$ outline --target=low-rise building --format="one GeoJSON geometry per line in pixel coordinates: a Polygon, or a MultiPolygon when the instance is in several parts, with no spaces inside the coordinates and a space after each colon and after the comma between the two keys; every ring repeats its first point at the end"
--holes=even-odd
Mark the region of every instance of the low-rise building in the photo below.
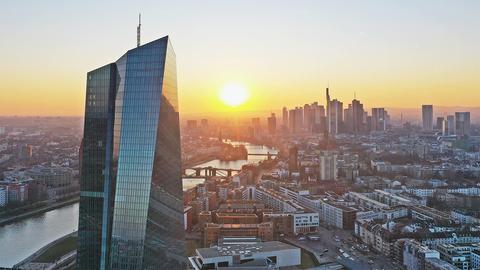
{"type": "Polygon", "coordinates": [[[409,240],[404,243],[403,260],[403,264],[407,270],[426,270],[426,260],[434,258],[439,259],[440,255],[438,251],[430,249],[426,246],[421,245],[420,243],[415,240],[409,240]]]}
{"type": "Polygon", "coordinates": [[[248,239],[232,237],[234,238],[224,238],[222,242],[218,246],[209,248],[201,248],[196,250],[196,255],[189,258],[190,265],[196,270],[213,269],[248,269],[263,270],[274,269],[280,267],[284,267],[295,266],[301,264],[301,252],[300,248],[284,243],[276,241],[261,242],[253,238],[248,239]]]}

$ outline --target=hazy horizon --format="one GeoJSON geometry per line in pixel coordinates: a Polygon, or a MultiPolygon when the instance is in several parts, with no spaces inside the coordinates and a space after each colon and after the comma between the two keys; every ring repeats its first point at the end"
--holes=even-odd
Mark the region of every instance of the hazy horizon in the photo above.
{"type": "Polygon", "coordinates": [[[478,1],[371,1],[304,1],[293,6],[290,1],[247,1],[227,3],[220,1],[189,2],[189,5],[151,2],[146,3],[90,2],[75,3],[26,1],[5,3],[0,13],[1,33],[12,41],[0,43],[0,49],[6,53],[0,71],[3,75],[0,96],[0,115],[82,115],[84,110],[86,73],[106,63],[115,61],[117,57],[135,46],[138,12],[142,12],[142,44],[167,35],[171,37],[177,56],[180,110],[186,114],[280,110],[282,106],[300,105],[310,100],[323,100],[325,86],[330,85],[332,98],[337,98],[348,104],[354,94],[368,107],[418,108],[422,104],[476,107],[480,105],[480,79],[478,75],[480,56],[477,46],[480,42],[480,19],[477,15],[480,5],[478,1]],[[250,91],[250,99],[240,106],[231,109],[219,100],[218,93],[223,86],[231,81],[242,84],[250,91]],[[114,12],[106,12],[114,3],[117,8],[114,12]]]}

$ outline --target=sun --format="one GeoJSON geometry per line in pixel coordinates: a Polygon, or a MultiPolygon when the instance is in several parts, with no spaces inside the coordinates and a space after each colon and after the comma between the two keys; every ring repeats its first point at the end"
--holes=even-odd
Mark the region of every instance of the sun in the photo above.
{"type": "Polygon", "coordinates": [[[236,107],[243,104],[247,101],[249,97],[249,93],[247,88],[244,85],[231,83],[223,86],[219,93],[219,97],[221,101],[227,105],[232,107],[236,107]]]}

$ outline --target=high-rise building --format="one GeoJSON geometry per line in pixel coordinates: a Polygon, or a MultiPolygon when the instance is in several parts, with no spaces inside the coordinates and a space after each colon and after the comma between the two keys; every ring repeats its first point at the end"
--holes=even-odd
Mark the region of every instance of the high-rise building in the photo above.
{"type": "Polygon", "coordinates": [[[462,136],[469,135],[470,129],[470,112],[455,112],[455,135],[460,136],[462,136]]]}
{"type": "Polygon", "coordinates": [[[327,122],[327,126],[329,134],[337,134],[341,131],[341,127],[343,123],[343,103],[336,99],[330,101],[328,108],[327,117],[328,118],[327,122]]]}
{"type": "Polygon", "coordinates": [[[285,107],[283,107],[282,112],[282,124],[284,128],[288,128],[288,122],[289,118],[288,109],[285,107]]]}
{"type": "Polygon", "coordinates": [[[345,111],[344,115],[345,119],[345,126],[348,131],[352,133],[357,134],[362,132],[365,131],[365,123],[364,118],[366,118],[364,115],[365,112],[363,108],[363,104],[358,100],[354,99],[352,102],[345,111]]]}
{"type": "Polygon", "coordinates": [[[187,128],[190,129],[197,129],[197,120],[187,120],[187,128]]]}
{"type": "Polygon", "coordinates": [[[316,133],[319,133],[324,131],[326,123],[325,116],[325,110],[324,106],[319,105],[318,102],[315,102],[311,104],[312,113],[313,117],[312,122],[312,131],[316,133]]]}
{"type": "Polygon", "coordinates": [[[429,131],[433,130],[433,105],[422,105],[422,124],[423,130],[429,131]]]}
{"type": "Polygon", "coordinates": [[[336,153],[328,151],[325,151],[321,153],[320,158],[320,180],[336,180],[338,175],[337,170],[337,157],[336,153]]]}
{"type": "Polygon", "coordinates": [[[445,118],[443,117],[437,117],[436,122],[435,129],[441,131],[443,130],[443,126],[445,121],[445,118]]]}
{"type": "Polygon", "coordinates": [[[296,108],[289,111],[288,120],[289,118],[289,126],[290,132],[294,133],[298,133],[302,131],[303,127],[304,118],[303,117],[303,108],[301,107],[296,107],[296,108]]]}
{"type": "Polygon", "coordinates": [[[82,159],[77,261],[77,269],[179,269],[185,267],[185,251],[180,146],[180,138],[175,53],[167,36],[128,51],[115,62],[91,71],[87,75],[86,100],[82,159]]]}
{"type": "Polygon", "coordinates": [[[371,129],[373,131],[385,131],[387,127],[387,111],[383,108],[372,108],[371,129]]]}
{"type": "Polygon", "coordinates": [[[448,115],[446,121],[445,130],[444,134],[447,135],[454,135],[455,133],[455,116],[453,115],[448,115]]]}
{"type": "Polygon", "coordinates": [[[276,118],[275,113],[271,113],[271,115],[272,116],[268,117],[267,121],[268,126],[268,130],[270,134],[275,134],[276,130],[276,118]]]}
{"type": "Polygon", "coordinates": [[[307,131],[311,131],[315,119],[314,118],[314,111],[311,105],[309,104],[305,104],[303,108],[304,119],[303,120],[304,126],[307,131]]]}

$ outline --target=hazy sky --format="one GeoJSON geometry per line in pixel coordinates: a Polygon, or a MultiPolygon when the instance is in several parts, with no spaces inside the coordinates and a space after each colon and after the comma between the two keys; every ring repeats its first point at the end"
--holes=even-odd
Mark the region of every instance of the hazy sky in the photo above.
{"type": "Polygon", "coordinates": [[[142,13],[142,41],[146,42],[170,34],[177,57],[180,108],[183,113],[212,112],[223,111],[227,109],[216,99],[219,88],[228,82],[237,82],[249,87],[251,94],[250,102],[236,110],[276,110],[285,105],[290,106],[318,100],[324,104],[324,89],[329,81],[332,95],[347,103],[352,99],[354,90],[366,106],[405,107],[417,107],[424,103],[443,105],[480,106],[480,1],[403,1],[319,1],[145,1],[138,5],[135,1],[33,1],[3,1],[0,10],[0,115],[83,115],[86,72],[118,59],[125,51],[135,46],[138,11],[142,13]]]}

